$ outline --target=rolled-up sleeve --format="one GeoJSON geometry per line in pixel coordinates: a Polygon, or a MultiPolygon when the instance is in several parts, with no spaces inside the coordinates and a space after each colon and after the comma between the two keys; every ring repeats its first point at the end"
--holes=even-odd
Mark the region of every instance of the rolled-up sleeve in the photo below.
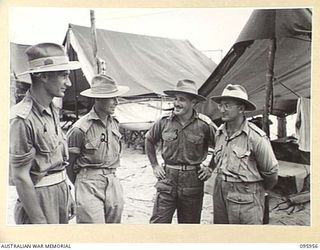
{"type": "Polygon", "coordinates": [[[161,119],[156,121],[155,122],[146,135],[146,139],[150,141],[154,144],[155,144],[159,142],[161,138],[161,125],[162,121],[161,119]]]}
{"type": "Polygon", "coordinates": [[[9,151],[10,157],[10,163],[11,167],[18,168],[30,164],[34,158],[36,150],[35,149],[32,142],[32,137],[31,128],[27,125],[25,120],[18,117],[10,120],[10,147],[9,151]]]}
{"type": "Polygon", "coordinates": [[[69,151],[69,153],[74,154],[80,154],[82,146],[83,146],[85,136],[83,131],[76,127],[75,127],[71,129],[71,130],[67,135],[67,139],[69,151]]]}
{"type": "Polygon", "coordinates": [[[256,144],[255,156],[257,161],[260,174],[264,177],[271,175],[272,175],[278,172],[278,162],[273,151],[271,144],[268,138],[266,137],[261,137],[259,141],[260,142],[256,144]]]}

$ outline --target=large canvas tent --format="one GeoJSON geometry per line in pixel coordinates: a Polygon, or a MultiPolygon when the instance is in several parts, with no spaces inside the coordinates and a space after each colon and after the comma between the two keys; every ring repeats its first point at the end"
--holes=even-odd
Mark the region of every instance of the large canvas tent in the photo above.
{"type": "MultiPolygon", "coordinates": [[[[130,91],[126,94],[130,100],[134,99],[135,106],[142,109],[135,109],[135,120],[131,119],[132,113],[132,105],[128,106],[120,105],[117,111],[117,116],[121,123],[131,122],[137,122],[141,119],[154,120],[162,108],[159,99],[165,89],[172,89],[180,79],[191,79],[195,81],[199,88],[213,71],[216,65],[212,60],[207,57],[194,47],[189,41],[185,40],[172,39],[133,34],[97,29],[96,34],[97,57],[106,62],[106,74],[115,79],[118,84],[122,85],[126,85],[130,87],[130,91]],[[143,105],[138,106],[139,101],[148,99],[155,96],[158,104],[148,102],[143,105]]],[[[93,50],[94,46],[91,28],[70,24],[64,43],[68,50],[69,56],[73,59],[81,61],[82,69],[71,74],[71,79],[74,84],[68,91],[64,100],[64,108],[70,110],[74,110],[83,108],[87,106],[87,100],[79,95],[82,90],[89,88],[90,80],[95,73],[96,65],[96,61],[93,50]]]]}
{"type": "MultiPolygon", "coordinates": [[[[241,32],[237,40],[228,53],[199,90],[200,94],[208,97],[221,94],[223,90],[228,83],[239,84],[243,85],[247,90],[250,98],[257,106],[257,110],[254,114],[262,114],[265,103],[266,89],[265,91],[267,70],[268,65],[267,61],[269,50],[270,39],[275,39],[276,43],[275,57],[274,60],[273,99],[272,114],[282,116],[295,112],[298,98],[303,97],[310,98],[311,78],[311,17],[312,13],[310,9],[261,9],[253,12],[247,23],[241,32]]],[[[201,110],[213,119],[218,119],[220,115],[215,103],[210,100],[201,107],[201,110]]]]}

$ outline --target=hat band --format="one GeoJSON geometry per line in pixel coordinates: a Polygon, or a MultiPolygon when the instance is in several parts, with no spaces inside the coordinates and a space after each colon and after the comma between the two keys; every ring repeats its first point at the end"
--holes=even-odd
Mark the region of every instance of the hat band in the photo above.
{"type": "Polygon", "coordinates": [[[45,57],[29,61],[29,66],[31,69],[45,66],[54,65],[66,64],[69,63],[69,58],[66,56],[54,56],[52,57],[45,57]]]}
{"type": "Polygon", "coordinates": [[[220,96],[225,97],[231,97],[238,98],[246,100],[248,100],[248,98],[247,94],[241,91],[235,90],[230,91],[226,90],[228,91],[223,91],[222,95],[220,96]]]}
{"type": "Polygon", "coordinates": [[[175,91],[179,91],[186,92],[194,94],[198,94],[197,91],[198,90],[196,90],[192,88],[193,89],[186,87],[178,87],[180,88],[176,88],[175,91]]]}
{"type": "Polygon", "coordinates": [[[116,86],[112,84],[106,84],[102,85],[101,83],[101,85],[94,87],[91,88],[91,93],[94,94],[109,94],[117,92],[118,90],[117,86],[116,86]]]}

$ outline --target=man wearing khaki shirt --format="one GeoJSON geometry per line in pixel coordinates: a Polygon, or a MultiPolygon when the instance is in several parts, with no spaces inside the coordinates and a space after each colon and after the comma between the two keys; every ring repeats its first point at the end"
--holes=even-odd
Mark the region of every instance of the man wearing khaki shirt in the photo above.
{"type": "Polygon", "coordinates": [[[11,108],[10,114],[10,169],[12,172],[12,178],[19,197],[15,209],[15,220],[17,224],[51,224],[68,223],[72,200],[69,188],[66,181],[66,173],[65,169],[68,162],[68,154],[66,140],[60,126],[59,117],[59,111],[52,101],[53,97],[63,97],[67,87],[72,86],[69,78],[70,70],[81,68],[79,62],[70,62],[62,46],[51,43],[43,43],[29,47],[26,51],[29,62],[29,70],[21,74],[30,74],[32,81],[31,87],[22,101],[11,108]]]}
{"type": "Polygon", "coordinates": [[[78,120],[67,134],[70,156],[70,165],[68,168],[68,174],[70,178],[75,184],[75,189],[77,208],[77,223],[120,223],[124,204],[122,187],[119,180],[116,176],[116,170],[120,166],[121,138],[118,121],[113,116],[116,107],[118,103],[117,97],[125,93],[130,89],[126,86],[118,86],[112,78],[108,76],[100,74],[93,77],[91,84],[91,88],[83,91],[81,95],[94,99],[94,105],[90,112],[78,120]]]}
{"type": "Polygon", "coordinates": [[[157,193],[153,211],[150,221],[152,223],[171,223],[174,212],[177,210],[178,223],[200,223],[204,191],[203,192],[204,183],[211,175],[211,168],[202,164],[205,160],[207,156],[209,146],[213,147],[214,143],[214,134],[215,126],[209,118],[195,111],[195,105],[199,102],[206,100],[205,98],[197,94],[196,83],[191,80],[186,79],[178,82],[176,89],[164,91],[167,94],[175,97],[174,105],[174,109],[172,113],[163,117],[156,121],[146,136],[146,151],[153,169],[154,174],[158,181],[156,184],[157,193]],[[156,155],[156,145],[159,143],[164,164],[159,165],[156,155]]]}
{"type": "Polygon", "coordinates": [[[214,202],[214,224],[263,224],[264,202],[265,191],[270,189],[276,184],[277,180],[278,163],[276,159],[269,140],[265,133],[252,123],[248,122],[244,115],[244,111],[252,111],[256,109],[255,105],[248,100],[248,96],[245,88],[240,85],[235,85],[229,84],[223,91],[221,96],[215,96],[210,98],[218,104],[224,122],[217,130],[215,138],[214,160],[218,174],[216,178],[213,197],[214,202]]]}

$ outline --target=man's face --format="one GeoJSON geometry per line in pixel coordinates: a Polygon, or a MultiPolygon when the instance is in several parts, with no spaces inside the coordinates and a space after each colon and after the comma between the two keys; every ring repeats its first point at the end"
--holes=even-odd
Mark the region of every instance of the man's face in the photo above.
{"type": "Polygon", "coordinates": [[[46,88],[48,94],[53,97],[64,97],[66,89],[72,85],[69,78],[70,71],[68,70],[64,70],[66,71],[47,72],[46,74],[45,81],[45,90],[46,88]]]}
{"type": "Polygon", "coordinates": [[[223,99],[218,105],[218,107],[222,115],[222,120],[226,122],[232,121],[236,119],[241,115],[242,115],[241,108],[241,104],[232,99],[223,99]]]}
{"type": "Polygon", "coordinates": [[[184,115],[190,112],[193,108],[196,102],[190,95],[182,93],[177,93],[176,95],[175,93],[174,110],[175,111],[173,111],[175,115],[184,115]]]}
{"type": "Polygon", "coordinates": [[[115,110],[116,107],[118,103],[118,99],[115,97],[111,98],[96,98],[95,101],[95,109],[98,113],[107,115],[111,115],[114,114],[115,110]]]}

